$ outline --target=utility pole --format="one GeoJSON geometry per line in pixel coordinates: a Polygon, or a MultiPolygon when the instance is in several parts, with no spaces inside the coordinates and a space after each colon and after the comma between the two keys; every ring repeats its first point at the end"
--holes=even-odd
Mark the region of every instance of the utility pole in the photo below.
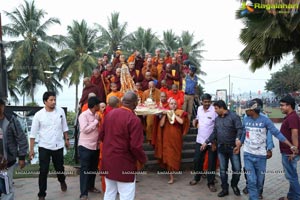
{"type": "Polygon", "coordinates": [[[0,15],[0,98],[5,99],[3,100],[7,101],[8,94],[7,83],[7,70],[5,64],[6,66],[6,61],[4,49],[2,38],[2,27],[1,12],[0,15]]]}
{"type": "Polygon", "coordinates": [[[230,103],[231,90],[231,86],[230,73],[229,75],[229,84],[228,97],[228,103],[230,103]]]}

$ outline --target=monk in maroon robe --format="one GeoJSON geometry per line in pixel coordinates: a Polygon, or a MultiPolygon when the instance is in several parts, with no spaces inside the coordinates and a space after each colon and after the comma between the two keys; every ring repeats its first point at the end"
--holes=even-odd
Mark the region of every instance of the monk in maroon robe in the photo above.
{"type": "Polygon", "coordinates": [[[105,102],[107,93],[106,89],[104,85],[105,85],[105,83],[104,79],[99,70],[100,69],[94,69],[93,72],[93,74],[91,78],[91,83],[96,85],[99,88],[100,92],[99,98],[100,102],[105,102]]]}
{"type": "MultiPolygon", "coordinates": [[[[137,161],[145,165],[147,158],[143,148],[143,142],[144,138],[143,133],[143,128],[138,117],[137,117],[133,111],[136,108],[138,101],[137,95],[132,92],[126,92],[122,100],[122,107],[114,109],[108,113],[104,120],[100,133],[100,140],[103,141],[102,164],[102,171],[106,171],[105,180],[110,182],[114,182],[114,185],[118,185],[118,183],[126,184],[130,187],[135,184],[135,175],[133,172],[137,172],[137,161]]],[[[118,188],[113,188],[112,184],[107,184],[106,189],[106,193],[112,193],[116,197],[118,188]]],[[[120,197],[123,197],[122,191],[119,190],[120,197]]],[[[135,185],[134,188],[130,188],[131,190],[135,190],[135,185]]]]}

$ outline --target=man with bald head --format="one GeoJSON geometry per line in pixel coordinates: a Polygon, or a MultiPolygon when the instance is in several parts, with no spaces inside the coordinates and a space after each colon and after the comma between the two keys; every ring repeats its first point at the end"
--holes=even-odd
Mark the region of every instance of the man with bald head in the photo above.
{"type": "Polygon", "coordinates": [[[136,107],[138,102],[138,97],[134,92],[128,91],[124,96],[122,100],[122,107],[114,109],[108,113],[104,120],[100,133],[100,138],[103,143],[102,171],[106,171],[105,177],[106,189],[104,196],[104,200],[116,199],[117,193],[119,193],[121,199],[134,200],[135,196],[135,173],[137,169],[136,163],[139,162],[143,164],[146,163],[147,158],[143,149],[143,142],[144,138],[143,133],[143,128],[139,118],[135,115],[133,111],[136,107]]]}
{"type": "MultiPolygon", "coordinates": [[[[145,91],[144,92],[142,98],[142,103],[144,103],[148,98],[153,99],[151,100],[157,104],[159,104],[160,100],[160,90],[155,87],[155,83],[152,81],[150,81],[148,85],[149,89],[145,91]]],[[[154,115],[147,115],[146,118],[146,138],[148,143],[151,143],[152,138],[153,126],[154,119],[154,115]]]]}
{"type": "Polygon", "coordinates": [[[106,106],[105,115],[113,109],[116,108],[118,108],[120,104],[120,100],[119,98],[115,96],[111,96],[108,100],[108,105],[106,106]]]}
{"type": "Polygon", "coordinates": [[[96,85],[99,88],[100,94],[101,95],[97,96],[101,102],[104,102],[106,97],[105,85],[104,84],[104,79],[102,75],[100,70],[96,68],[93,71],[93,73],[90,80],[91,80],[91,83],[96,85]]]}
{"type": "Polygon", "coordinates": [[[146,98],[150,98],[154,101],[153,102],[159,103],[160,99],[160,90],[156,88],[154,81],[151,81],[148,83],[148,87],[149,89],[143,92],[142,103],[143,103],[148,99],[146,98]]]}
{"type": "Polygon", "coordinates": [[[98,87],[94,84],[92,84],[91,79],[89,77],[85,77],[83,80],[84,86],[85,86],[82,91],[82,95],[80,100],[79,103],[80,107],[85,104],[87,104],[88,99],[88,95],[91,93],[93,93],[99,98],[101,94],[100,88],[98,87]]]}
{"type": "Polygon", "coordinates": [[[181,109],[184,102],[184,95],[183,91],[179,90],[178,85],[174,84],[173,84],[170,91],[167,94],[168,98],[172,98],[176,100],[177,101],[177,105],[178,109],[181,109]]]}
{"type": "Polygon", "coordinates": [[[148,83],[151,81],[153,81],[151,74],[151,72],[147,72],[146,71],[145,76],[142,82],[141,83],[143,92],[144,91],[148,89],[148,83]]]}

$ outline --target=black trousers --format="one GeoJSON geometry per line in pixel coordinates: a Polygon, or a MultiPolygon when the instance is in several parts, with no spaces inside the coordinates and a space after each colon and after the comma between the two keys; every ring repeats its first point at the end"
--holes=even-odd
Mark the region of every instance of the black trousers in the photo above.
{"type": "Polygon", "coordinates": [[[63,148],[56,150],[51,150],[40,147],[39,148],[39,168],[40,166],[39,173],[39,181],[38,179],[39,185],[39,191],[38,196],[40,197],[44,197],[46,196],[47,184],[47,178],[49,171],[50,157],[52,160],[52,162],[54,166],[55,171],[57,174],[58,181],[61,183],[65,181],[64,169],[64,165],[63,148]]]}
{"type": "Polygon", "coordinates": [[[215,174],[216,168],[217,155],[217,151],[212,151],[211,146],[207,146],[206,150],[200,151],[201,144],[197,143],[196,142],[194,161],[194,168],[196,175],[195,173],[194,180],[196,181],[200,181],[201,177],[201,176],[203,173],[203,166],[206,152],[208,151],[208,166],[207,177],[208,185],[214,185],[215,174]]]}
{"type": "Polygon", "coordinates": [[[99,150],[90,150],[83,146],[79,146],[78,149],[79,149],[80,159],[80,197],[89,195],[88,194],[88,190],[91,189],[95,188],[95,179],[98,169],[99,150]]]}

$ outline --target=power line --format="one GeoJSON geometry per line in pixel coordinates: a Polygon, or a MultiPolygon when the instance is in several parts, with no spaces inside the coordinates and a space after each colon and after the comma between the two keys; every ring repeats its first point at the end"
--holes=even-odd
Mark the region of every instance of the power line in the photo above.
{"type": "Polygon", "coordinates": [[[233,76],[231,74],[231,77],[240,79],[249,80],[265,80],[265,81],[269,79],[261,79],[251,78],[247,78],[243,77],[233,76]]]}
{"type": "Polygon", "coordinates": [[[229,76],[224,76],[226,77],[223,77],[219,79],[209,82],[208,82],[204,84],[208,84],[220,81],[224,79],[227,79],[228,77],[229,76]]]}
{"type": "Polygon", "coordinates": [[[244,59],[240,59],[236,58],[234,59],[203,59],[203,61],[237,61],[242,60],[244,59]]]}
{"type": "MultiPolygon", "coordinates": [[[[248,80],[254,81],[259,80],[266,81],[269,79],[261,79],[251,78],[247,78],[243,77],[235,76],[230,75],[231,78],[235,78],[239,79],[248,80]]],[[[228,76],[224,76],[226,77],[222,77],[216,80],[205,83],[205,85],[217,82],[222,80],[227,79],[230,77],[228,76]]]]}

